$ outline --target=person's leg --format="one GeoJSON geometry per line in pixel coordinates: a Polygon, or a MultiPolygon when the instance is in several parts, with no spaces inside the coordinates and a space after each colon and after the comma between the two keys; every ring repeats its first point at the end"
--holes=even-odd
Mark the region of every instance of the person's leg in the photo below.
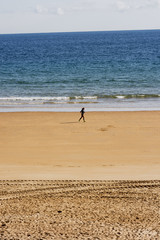
{"type": "Polygon", "coordinates": [[[83,115],[83,120],[85,123],[85,119],[83,115]]]}

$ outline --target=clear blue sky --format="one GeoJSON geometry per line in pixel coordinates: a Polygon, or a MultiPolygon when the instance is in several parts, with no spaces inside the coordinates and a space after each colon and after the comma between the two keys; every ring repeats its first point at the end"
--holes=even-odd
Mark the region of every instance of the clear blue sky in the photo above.
{"type": "Polygon", "coordinates": [[[160,0],[0,0],[0,34],[5,33],[19,33],[54,32],[83,31],[117,30],[151,29],[160,29],[160,0]]]}

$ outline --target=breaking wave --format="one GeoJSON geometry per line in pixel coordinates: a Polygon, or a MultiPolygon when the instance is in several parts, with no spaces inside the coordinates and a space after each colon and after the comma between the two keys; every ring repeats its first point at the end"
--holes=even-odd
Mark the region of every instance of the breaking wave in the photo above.
{"type": "Polygon", "coordinates": [[[0,105],[18,105],[22,104],[29,105],[51,104],[62,104],[69,103],[73,104],[80,103],[97,103],[100,101],[106,101],[110,99],[113,99],[121,101],[129,99],[139,99],[156,98],[160,98],[160,94],[129,94],[125,95],[111,95],[91,96],[59,96],[45,97],[47,96],[42,97],[38,96],[27,97],[13,96],[15,97],[0,97],[0,105]]]}

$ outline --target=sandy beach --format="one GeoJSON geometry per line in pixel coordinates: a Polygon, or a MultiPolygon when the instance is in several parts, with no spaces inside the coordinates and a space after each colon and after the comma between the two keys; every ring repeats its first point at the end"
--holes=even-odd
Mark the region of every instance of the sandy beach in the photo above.
{"type": "Polygon", "coordinates": [[[129,180],[160,179],[160,121],[160,111],[153,111],[149,112],[86,112],[86,122],[78,122],[80,114],[76,112],[70,113],[40,112],[0,113],[0,172],[1,180],[6,179],[27,179],[49,179],[68,179],[79,180],[84,179],[107,180],[129,180]]]}
{"type": "Polygon", "coordinates": [[[7,239],[25,240],[30,239],[40,240],[41,239],[50,240],[54,239],[59,240],[73,240],[77,239],[82,240],[112,240],[116,239],[121,240],[160,240],[160,234],[159,210],[160,192],[160,181],[71,181],[56,181],[52,180],[48,181],[0,181],[0,239],[4,240],[7,239]]]}
{"type": "Polygon", "coordinates": [[[84,240],[100,239],[109,240],[117,239],[122,240],[158,240],[160,236],[159,214],[160,188],[160,112],[86,112],[86,122],[78,122],[79,113],[68,113],[22,112],[20,113],[0,113],[0,209],[0,240],[13,239],[22,240],[33,239],[38,240],[42,239],[49,240],[54,239],[58,240],[67,239],[73,240],[77,239],[84,240]]]}

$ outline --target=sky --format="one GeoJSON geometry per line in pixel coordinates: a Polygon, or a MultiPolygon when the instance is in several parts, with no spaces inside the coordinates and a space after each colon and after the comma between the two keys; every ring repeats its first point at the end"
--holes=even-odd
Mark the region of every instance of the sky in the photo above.
{"type": "Polygon", "coordinates": [[[11,33],[31,33],[54,32],[64,32],[87,31],[99,31],[122,30],[156,29],[160,29],[160,0],[0,0],[0,34],[11,33]]]}

